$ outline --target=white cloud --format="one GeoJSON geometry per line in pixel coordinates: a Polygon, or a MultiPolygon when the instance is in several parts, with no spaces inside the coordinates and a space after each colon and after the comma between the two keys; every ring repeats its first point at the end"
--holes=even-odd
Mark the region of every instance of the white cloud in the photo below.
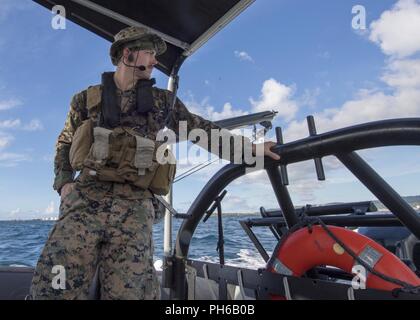
{"type": "MultiPolygon", "coordinates": [[[[278,111],[278,115],[288,121],[294,117],[298,109],[298,103],[292,99],[295,89],[282,84],[271,78],[263,83],[259,100],[255,100],[251,97],[249,100],[252,106],[251,112],[271,111],[272,110],[278,111]]],[[[234,117],[248,114],[248,112],[243,110],[234,108],[230,102],[226,102],[221,112],[215,111],[215,107],[209,103],[209,98],[207,97],[201,101],[197,101],[192,93],[189,93],[187,99],[184,99],[184,103],[191,112],[202,116],[207,119],[214,121],[231,117],[234,117]]],[[[313,95],[304,97],[306,103],[314,103],[314,100],[319,92],[317,88],[315,91],[306,92],[307,95],[313,95]]]]}
{"type": "Polygon", "coordinates": [[[390,86],[400,89],[416,88],[420,89],[420,59],[415,60],[399,60],[391,62],[387,67],[386,72],[381,79],[390,86]]]}
{"type": "Polygon", "coordinates": [[[223,110],[220,112],[215,111],[213,107],[209,106],[208,106],[206,110],[208,115],[208,119],[210,119],[213,121],[229,118],[234,117],[240,116],[248,114],[249,113],[238,109],[235,110],[232,106],[231,103],[225,103],[223,107],[223,110]]]}
{"type": "Polygon", "coordinates": [[[239,58],[242,61],[248,61],[253,63],[254,61],[253,59],[247,52],[243,51],[234,51],[235,57],[239,58]]]}
{"type": "MultiPolygon", "coordinates": [[[[17,166],[20,162],[32,160],[28,155],[10,152],[6,152],[4,151],[11,143],[15,138],[11,135],[0,131],[0,167],[13,167],[17,166]]],[[[0,128],[5,129],[15,128],[20,126],[20,119],[14,120],[7,120],[0,123],[0,128]]]]}
{"type": "Polygon", "coordinates": [[[20,119],[16,119],[12,120],[8,120],[0,121],[0,129],[8,129],[20,127],[21,123],[20,119]]]}
{"type": "MultiPolygon", "coordinates": [[[[408,0],[403,0],[398,2],[392,10],[384,12],[378,21],[372,22],[370,39],[379,45],[385,54],[393,56],[386,63],[384,72],[379,78],[389,87],[385,90],[371,89],[360,89],[353,99],[344,103],[339,107],[327,109],[314,114],[318,132],[324,132],[361,123],[394,118],[416,117],[420,116],[420,59],[400,59],[415,53],[420,50],[420,1],[408,0]]],[[[314,170],[313,164],[297,164],[299,174],[292,174],[290,180],[296,179],[290,190],[297,192],[301,198],[310,200],[314,199],[314,191],[322,187],[310,172],[314,170]],[[309,175],[314,179],[308,179],[309,175]]],[[[294,120],[284,131],[285,141],[291,141],[308,136],[306,120],[294,120]]],[[[324,162],[325,172],[336,170],[342,166],[336,161],[325,158],[324,162]]]]}
{"type": "Polygon", "coordinates": [[[22,104],[22,102],[20,100],[16,99],[7,99],[9,100],[4,100],[0,101],[0,111],[2,110],[6,110],[11,109],[18,106],[22,104]]]}
{"type": "Polygon", "coordinates": [[[40,120],[36,119],[31,120],[28,124],[22,125],[22,123],[20,119],[10,119],[8,120],[0,121],[0,129],[21,129],[27,131],[32,131],[43,130],[43,126],[40,120]]]}
{"type": "MultiPolygon", "coordinates": [[[[414,117],[420,115],[420,91],[412,90],[406,90],[392,95],[387,95],[382,92],[377,92],[364,95],[356,99],[346,102],[339,108],[327,109],[319,113],[314,114],[315,120],[317,126],[318,132],[323,132],[361,123],[372,121],[403,117],[414,117]]],[[[286,141],[302,138],[307,135],[307,127],[306,120],[300,121],[293,121],[286,130],[284,134],[286,141]]]]}
{"type": "MultiPolygon", "coordinates": [[[[6,152],[5,150],[11,143],[15,137],[3,131],[0,131],[0,167],[16,167],[19,163],[32,160],[29,155],[25,154],[10,152],[6,152]]],[[[43,128],[42,124],[39,120],[35,119],[25,125],[22,124],[20,119],[10,119],[6,120],[0,121],[0,129],[2,130],[19,129],[27,131],[32,131],[44,129],[43,128]]]]}
{"type": "MultiPolygon", "coordinates": [[[[340,107],[336,108],[326,109],[314,115],[319,133],[365,122],[395,118],[412,117],[418,117],[420,114],[420,71],[420,60],[400,60],[391,62],[386,68],[385,74],[380,77],[390,88],[392,93],[387,93],[378,90],[364,89],[359,90],[354,99],[346,102],[340,107]]],[[[284,134],[287,142],[307,135],[307,129],[306,120],[301,121],[292,121],[284,134]]]]}
{"type": "Polygon", "coordinates": [[[34,119],[30,121],[30,123],[24,126],[23,125],[23,130],[28,131],[34,131],[43,130],[43,126],[40,120],[36,119],[34,119]]]}
{"type": "Polygon", "coordinates": [[[204,98],[201,102],[196,101],[194,95],[190,93],[188,97],[184,102],[190,112],[201,116],[208,120],[215,121],[227,118],[239,116],[248,114],[249,113],[240,109],[236,109],[228,102],[224,104],[222,111],[215,111],[215,107],[210,104],[208,97],[204,98]]]}
{"type": "Polygon", "coordinates": [[[276,80],[272,78],[265,81],[262,88],[260,97],[257,101],[250,97],[250,101],[253,107],[252,110],[254,112],[269,111],[273,110],[278,111],[277,115],[283,118],[287,121],[290,121],[295,115],[298,110],[297,102],[291,99],[295,91],[293,87],[289,87],[276,81],[276,80]]]}
{"type": "Polygon", "coordinates": [[[305,90],[303,94],[298,100],[299,107],[300,106],[307,106],[311,108],[314,108],[316,105],[318,96],[320,95],[321,91],[322,90],[318,87],[312,90],[306,89],[305,90]]]}
{"type": "Polygon", "coordinates": [[[29,161],[32,159],[28,156],[29,155],[6,152],[0,152],[0,167],[13,167],[17,166],[20,162],[29,161]]]}
{"type": "Polygon", "coordinates": [[[420,50],[420,0],[399,0],[393,8],[382,13],[381,18],[371,23],[370,28],[371,32],[369,38],[373,42],[377,43],[385,54],[399,58],[407,57],[415,53],[420,50]]]}

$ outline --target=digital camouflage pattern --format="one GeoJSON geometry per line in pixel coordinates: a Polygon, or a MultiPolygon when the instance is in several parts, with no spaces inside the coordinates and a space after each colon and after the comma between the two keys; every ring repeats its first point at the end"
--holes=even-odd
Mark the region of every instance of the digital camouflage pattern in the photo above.
{"type": "Polygon", "coordinates": [[[105,197],[100,202],[89,199],[77,188],[77,183],[75,188],[64,198],[60,206],[60,215],[51,232],[37,264],[31,288],[31,294],[34,299],[87,299],[91,282],[99,265],[99,274],[101,299],[160,299],[160,288],[153,265],[153,247],[152,228],[154,217],[153,205],[151,199],[130,200],[118,198],[105,197]],[[62,265],[65,270],[65,289],[54,289],[52,285],[54,276],[51,269],[57,265],[62,265]]]}
{"type": "MultiPolygon", "coordinates": [[[[90,117],[96,122],[98,115],[97,110],[100,106],[100,101],[88,100],[87,89],[73,96],[64,127],[57,140],[54,164],[55,179],[53,188],[59,192],[65,184],[75,182],[73,191],[63,199],[60,206],[60,216],[49,236],[38,262],[32,284],[31,291],[34,299],[85,299],[97,265],[100,267],[101,299],[160,299],[158,282],[153,265],[152,224],[162,218],[164,210],[157,210],[157,201],[150,192],[129,184],[99,181],[83,171],[74,181],[75,173],[70,164],[69,153],[74,133],[84,120],[90,117]],[[54,276],[51,269],[56,265],[62,265],[66,271],[66,290],[53,289],[52,280],[54,276]]],[[[146,114],[137,113],[135,98],[117,90],[121,112],[121,125],[133,128],[140,135],[155,141],[158,131],[166,126],[174,131],[179,139],[179,121],[187,121],[187,132],[198,128],[203,129],[211,136],[211,129],[221,129],[216,124],[190,112],[178,98],[171,110],[172,94],[166,90],[153,88],[154,105],[152,110],[146,114]]],[[[230,156],[232,160],[235,148],[231,145],[230,156]]],[[[211,138],[207,146],[210,151],[211,138]]],[[[135,95],[136,90],[132,90],[131,94],[135,95]]]]}

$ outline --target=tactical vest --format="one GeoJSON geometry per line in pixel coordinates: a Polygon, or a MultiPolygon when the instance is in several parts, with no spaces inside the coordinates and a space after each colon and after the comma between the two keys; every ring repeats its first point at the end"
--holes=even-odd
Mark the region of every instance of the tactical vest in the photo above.
{"type": "MultiPolygon", "coordinates": [[[[88,119],[84,120],[74,134],[69,156],[71,165],[76,170],[82,170],[82,174],[87,174],[94,177],[99,181],[103,181],[132,184],[143,189],[148,189],[156,194],[163,195],[168,193],[174,178],[176,169],[176,163],[175,158],[169,149],[163,150],[162,144],[141,135],[133,128],[137,124],[127,122],[130,118],[125,122],[121,124],[121,111],[117,101],[115,84],[113,78],[113,73],[105,73],[102,78],[102,85],[92,86],[87,89],[86,107],[88,112],[88,119]]],[[[150,80],[144,80],[138,83],[136,89],[136,107],[138,111],[147,114],[154,107],[151,86],[155,83],[150,80]]]]}

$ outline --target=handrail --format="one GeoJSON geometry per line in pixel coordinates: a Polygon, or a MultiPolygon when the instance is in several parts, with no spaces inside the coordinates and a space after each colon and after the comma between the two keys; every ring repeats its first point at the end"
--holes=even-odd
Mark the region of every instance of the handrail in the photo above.
{"type": "MultiPolygon", "coordinates": [[[[349,153],[353,151],[364,149],[387,146],[410,145],[420,145],[420,118],[409,118],[378,121],[340,129],[280,145],[273,146],[272,150],[282,156],[278,161],[265,157],[264,169],[276,167],[281,164],[286,164],[300,162],[319,157],[349,153]]],[[[214,175],[204,187],[192,204],[187,213],[191,214],[191,218],[183,222],[179,230],[176,241],[176,256],[185,258],[188,254],[189,243],[198,224],[215,197],[231,182],[245,174],[246,164],[227,164],[214,175]]],[[[420,237],[420,219],[418,219],[417,230],[410,230],[420,237]]],[[[413,215],[417,215],[413,209],[413,215]]]]}

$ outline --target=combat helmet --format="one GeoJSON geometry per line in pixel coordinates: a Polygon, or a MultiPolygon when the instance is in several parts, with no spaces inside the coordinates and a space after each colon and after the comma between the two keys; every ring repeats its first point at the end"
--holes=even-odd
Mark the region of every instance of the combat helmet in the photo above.
{"type": "Polygon", "coordinates": [[[155,34],[151,32],[146,28],[142,27],[136,27],[132,26],[123,29],[117,33],[114,37],[114,41],[111,46],[110,51],[110,56],[113,64],[117,65],[121,57],[122,53],[122,49],[125,47],[134,48],[142,50],[152,49],[156,51],[157,56],[162,54],[166,51],[167,47],[165,42],[162,38],[155,34]]]}

